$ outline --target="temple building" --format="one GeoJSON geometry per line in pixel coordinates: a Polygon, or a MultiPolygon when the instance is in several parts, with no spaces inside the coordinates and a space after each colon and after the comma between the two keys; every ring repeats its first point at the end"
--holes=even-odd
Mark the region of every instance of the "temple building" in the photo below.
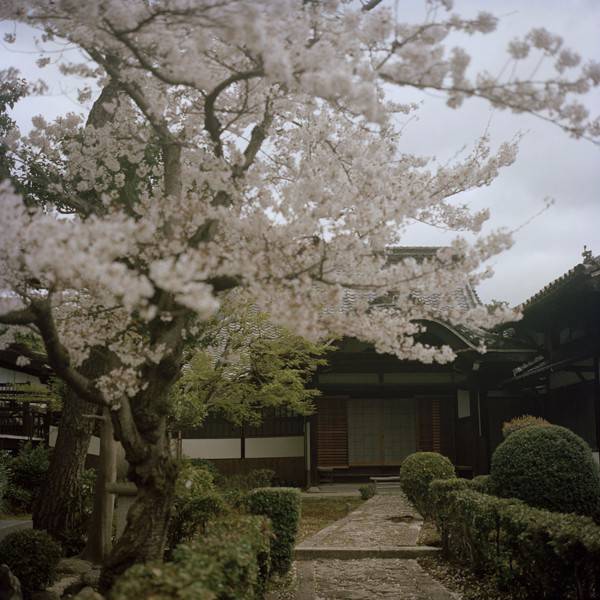
{"type": "MultiPolygon", "coordinates": [[[[524,413],[543,417],[552,423],[568,427],[587,441],[597,458],[600,445],[600,258],[585,250],[582,262],[542,289],[520,306],[524,318],[489,331],[475,330],[437,320],[428,320],[420,341],[433,345],[449,344],[458,358],[446,365],[417,363],[375,352],[371,346],[356,339],[340,339],[335,345],[337,349],[328,355],[328,364],[317,371],[310,385],[320,390],[314,415],[301,417],[284,408],[267,409],[260,426],[234,426],[218,415],[210,415],[201,427],[173,433],[181,455],[212,460],[225,475],[260,468],[274,469],[278,483],[307,486],[326,481],[359,481],[373,475],[396,474],[403,458],[416,451],[436,451],[448,456],[461,476],[470,477],[488,472],[493,449],[502,441],[501,423],[524,413]],[[483,341],[487,351],[479,351],[483,341]]],[[[26,372],[17,366],[14,358],[5,353],[0,364],[0,376],[13,379],[0,384],[5,393],[0,399],[0,445],[7,447],[6,435],[49,439],[50,435],[25,417],[18,417],[15,390],[27,382],[20,379],[48,377],[40,365],[31,365],[26,372]],[[17,433],[19,422],[24,429],[17,433]]],[[[470,285],[454,293],[456,305],[466,311],[482,304],[470,285]]],[[[403,248],[403,255],[434,256],[437,248],[403,248]]],[[[438,299],[432,296],[423,300],[434,304],[438,299]]]]}

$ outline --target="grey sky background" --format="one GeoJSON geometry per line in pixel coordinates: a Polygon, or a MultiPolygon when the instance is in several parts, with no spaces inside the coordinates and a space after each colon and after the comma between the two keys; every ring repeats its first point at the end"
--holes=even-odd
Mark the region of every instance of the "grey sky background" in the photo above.
{"type": "MultiPolygon", "coordinates": [[[[514,247],[491,261],[496,275],[479,286],[478,291],[483,300],[500,299],[517,305],[579,262],[584,244],[600,255],[600,147],[583,140],[573,140],[556,127],[530,116],[494,110],[484,101],[469,100],[458,110],[448,109],[442,96],[401,89],[393,92],[395,100],[423,102],[417,118],[406,126],[401,143],[403,152],[435,156],[442,162],[453,156],[462,147],[471,148],[475,139],[488,128],[494,145],[510,139],[518,132],[524,133],[517,162],[507,170],[489,187],[463,195],[457,201],[469,203],[474,209],[489,207],[493,215],[483,231],[504,227],[515,231],[543,208],[546,196],[554,198],[555,204],[516,232],[514,247]]],[[[461,37],[452,41],[465,47],[472,56],[474,68],[486,68],[496,74],[505,63],[507,42],[534,27],[542,26],[564,38],[566,44],[588,59],[600,60],[600,0],[456,0],[454,10],[464,16],[474,16],[479,10],[487,10],[501,17],[498,32],[485,36],[461,37]]],[[[37,55],[31,32],[19,24],[16,45],[0,45],[0,68],[18,67],[26,78],[44,77],[51,86],[47,96],[24,99],[15,109],[13,116],[23,130],[29,129],[32,115],[43,114],[48,120],[66,112],[86,110],[76,102],[78,81],[65,79],[51,66],[41,71],[35,66],[37,55]]],[[[435,245],[447,243],[456,235],[416,224],[408,230],[404,239],[405,245],[435,245]]],[[[424,3],[419,0],[398,1],[399,17],[408,21],[418,20],[424,13],[424,3]]],[[[594,114],[600,114],[600,93],[594,92],[586,102],[594,114]]],[[[0,39],[15,28],[11,23],[0,23],[0,39]]]]}

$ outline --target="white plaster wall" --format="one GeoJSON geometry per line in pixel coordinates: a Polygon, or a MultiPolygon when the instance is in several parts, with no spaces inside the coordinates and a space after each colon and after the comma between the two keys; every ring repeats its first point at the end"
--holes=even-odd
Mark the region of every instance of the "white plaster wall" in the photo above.
{"type": "Polygon", "coordinates": [[[52,424],[49,428],[49,446],[53,448],[55,446],[58,433],[58,427],[56,426],[52,426],[52,424]]]}
{"type": "Polygon", "coordinates": [[[92,436],[88,447],[88,455],[92,455],[99,456],[100,454],[100,438],[96,436],[92,436]]]}
{"type": "Polygon", "coordinates": [[[25,373],[5,368],[6,367],[0,367],[0,383],[23,383],[30,382],[40,384],[40,381],[38,377],[25,373]]]}
{"type": "Polygon", "coordinates": [[[228,439],[182,439],[182,451],[183,455],[189,458],[224,459],[237,459],[241,458],[241,441],[238,437],[228,439]]]}
{"type": "Polygon", "coordinates": [[[271,458],[300,457],[304,456],[304,436],[288,436],[286,437],[272,437],[250,438],[245,438],[245,454],[246,458],[271,458]]]}

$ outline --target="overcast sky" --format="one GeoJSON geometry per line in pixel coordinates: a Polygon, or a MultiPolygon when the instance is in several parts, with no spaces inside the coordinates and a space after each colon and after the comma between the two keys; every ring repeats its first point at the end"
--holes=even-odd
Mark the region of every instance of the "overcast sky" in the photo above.
{"type": "MultiPolygon", "coordinates": [[[[584,244],[600,255],[600,148],[586,141],[572,139],[556,127],[531,117],[493,110],[484,101],[468,100],[459,111],[448,109],[442,97],[401,90],[393,94],[401,101],[423,101],[418,120],[407,125],[403,137],[403,152],[437,156],[444,161],[464,146],[470,147],[488,126],[494,143],[510,140],[518,131],[524,134],[516,164],[504,171],[491,186],[463,196],[460,202],[469,202],[474,208],[489,207],[493,214],[486,231],[497,227],[518,228],[544,207],[544,198],[554,198],[555,204],[517,232],[514,247],[493,260],[494,277],[481,285],[478,290],[482,300],[501,299],[517,305],[579,262],[584,244]]],[[[496,34],[466,38],[459,41],[473,56],[474,64],[498,72],[504,63],[506,42],[531,28],[542,26],[564,37],[566,43],[585,57],[600,60],[600,0],[455,0],[455,10],[466,17],[486,9],[502,17],[496,34]]],[[[26,99],[15,108],[14,115],[21,129],[29,129],[32,115],[42,114],[48,119],[69,111],[84,109],[76,103],[77,82],[61,79],[52,69],[39,72],[35,66],[36,54],[31,35],[19,25],[17,45],[0,45],[0,68],[17,67],[29,78],[45,77],[50,83],[49,95],[43,97],[26,99]]],[[[453,235],[423,226],[415,226],[408,231],[404,241],[408,245],[434,245],[447,243],[453,235]]],[[[405,11],[407,20],[414,20],[424,13],[421,0],[404,0],[398,4],[400,12],[405,11]]],[[[593,113],[600,114],[600,93],[596,92],[587,102],[593,113]]],[[[0,22],[0,37],[13,30],[13,25],[0,22]]]]}

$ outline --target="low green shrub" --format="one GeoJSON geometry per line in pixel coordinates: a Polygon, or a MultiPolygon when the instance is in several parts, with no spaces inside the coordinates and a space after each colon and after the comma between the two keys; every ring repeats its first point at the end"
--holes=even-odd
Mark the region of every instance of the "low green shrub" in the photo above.
{"type": "Polygon", "coordinates": [[[49,466],[49,450],[41,445],[34,446],[28,443],[23,446],[15,457],[5,456],[2,461],[7,470],[8,478],[5,494],[5,498],[8,510],[17,513],[26,513],[31,512],[33,503],[45,479],[49,466]]]}
{"type": "Polygon", "coordinates": [[[203,580],[209,589],[217,593],[217,599],[254,598],[262,600],[271,571],[271,547],[272,531],[270,523],[265,517],[253,515],[239,515],[212,522],[207,535],[188,544],[181,545],[175,550],[173,560],[183,568],[203,573],[203,580]]]}
{"type": "Polygon", "coordinates": [[[274,536],[271,543],[271,557],[273,570],[279,574],[285,574],[291,566],[293,551],[298,530],[301,506],[300,492],[294,488],[260,488],[249,492],[247,499],[247,505],[249,512],[253,514],[266,516],[271,520],[274,536]]]}
{"type": "Polygon", "coordinates": [[[516,417],[508,421],[503,423],[502,430],[503,439],[505,439],[512,433],[521,429],[532,426],[547,426],[551,425],[548,421],[543,418],[529,415],[521,415],[523,416],[516,417]]]}
{"type": "Polygon", "coordinates": [[[270,572],[269,553],[271,532],[268,520],[262,517],[250,516],[230,516],[226,519],[213,521],[202,538],[177,547],[173,554],[173,562],[136,565],[125,572],[112,589],[110,600],[136,600],[149,597],[154,600],[236,600],[240,599],[257,600],[263,598],[268,577],[270,572]]]}
{"type": "Polygon", "coordinates": [[[449,538],[450,518],[450,506],[447,499],[450,492],[466,490],[472,488],[472,481],[454,477],[454,478],[433,480],[430,484],[429,489],[429,515],[435,523],[440,535],[443,549],[447,552],[449,538]]]}
{"type": "Polygon", "coordinates": [[[402,489],[409,500],[424,517],[429,516],[429,484],[436,479],[447,479],[455,477],[455,470],[450,460],[441,454],[432,452],[418,452],[408,456],[402,463],[400,470],[400,481],[402,489]]]}
{"type": "Polygon", "coordinates": [[[5,490],[5,502],[7,511],[13,514],[31,513],[34,497],[31,491],[16,485],[10,481],[10,475],[9,480],[5,490]]]}
{"type": "Polygon", "coordinates": [[[215,594],[205,586],[204,582],[199,579],[197,573],[192,570],[183,569],[180,565],[169,562],[165,563],[155,562],[154,563],[138,564],[128,569],[116,582],[110,593],[110,600],[139,600],[143,599],[162,600],[215,600],[215,594]]]}
{"type": "Polygon", "coordinates": [[[56,568],[61,556],[61,546],[44,531],[29,529],[23,529],[7,535],[0,543],[0,564],[7,564],[13,573],[20,581],[22,589],[26,598],[30,596],[32,592],[40,590],[53,583],[56,577],[56,568]]]}
{"type": "Polygon", "coordinates": [[[493,455],[491,463],[490,483],[496,495],[517,498],[532,506],[554,511],[574,513],[591,516],[597,514],[600,504],[600,474],[589,447],[584,440],[568,429],[553,425],[546,426],[531,426],[515,431],[498,446],[493,455]]]}
{"type": "Polygon", "coordinates": [[[176,499],[173,505],[171,518],[168,530],[165,554],[168,558],[178,544],[190,541],[197,535],[205,532],[208,522],[225,511],[225,503],[222,497],[216,492],[211,492],[194,498],[182,500],[176,499]]]}
{"type": "Polygon", "coordinates": [[[4,512],[7,509],[6,494],[9,483],[9,479],[8,456],[6,452],[0,450],[0,512],[4,512]]]}
{"type": "Polygon", "coordinates": [[[253,489],[262,488],[271,486],[276,473],[270,469],[254,469],[246,473],[241,473],[232,475],[219,480],[219,484],[225,491],[234,490],[249,491],[253,489]]]}
{"type": "Polygon", "coordinates": [[[242,512],[246,509],[247,499],[249,492],[250,491],[235,488],[231,489],[226,489],[221,492],[223,498],[225,502],[231,509],[242,512]]]}
{"type": "Polygon", "coordinates": [[[431,482],[433,516],[442,536],[444,553],[449,557],[476,571],[495,573],[499,587],[510,593],[513,598],[521,600],[556,599],[589,599],[600,597],[600,529],[589,517],[552,512],[533,508],[518,500],[500,498],[474,491],[470,483],[455,479],[431,482]]]}
{"type": "Polygon", "coordinates": [[[377,494],[377,489],[375,483],[369,483],[358,488],[362,499],[366,501],[371,498],[377,494]]]}
{"type": "Polygon", "coordinates": [[[181,466],[176,484],[175,497],[171,510],[171,516],[167,533],[167,540],[165,552],[165,557],[169,557],[176,546],[181,543],[189,541],[198,533],[203,533],[209,520],[225,511],[225,502],[214,486],[212,473],[206,465],[195,464],[190,461],[184,461],[181,466]]]}
{"type": "Polygon", "coordinates": [[[23,488],[28,489],[35,493],[40,489],[44,482],[49,466],[49,450],[45,447],[41,445],[34,446],[28,442],[21,449],[17,455],[10,463],[11,479],[14,484],[23,488]]]}
{"type": "Polygon", "coordinates": [[[192,459],[188,459],[190,464],[194,467],[199,467],[203,468],[208,471],[211,475],[215,484],[218,484],[219,480],[222,476],[218,469],[213,461],[207,459],[199,458],[192,459]]]}
{"type": "Polygon", "coordinates": [[[471,487],[476,491],[483,493],[492,493],[492,488],[489,475],[481,475],[474,477],[471,481],[471,487]]]}

